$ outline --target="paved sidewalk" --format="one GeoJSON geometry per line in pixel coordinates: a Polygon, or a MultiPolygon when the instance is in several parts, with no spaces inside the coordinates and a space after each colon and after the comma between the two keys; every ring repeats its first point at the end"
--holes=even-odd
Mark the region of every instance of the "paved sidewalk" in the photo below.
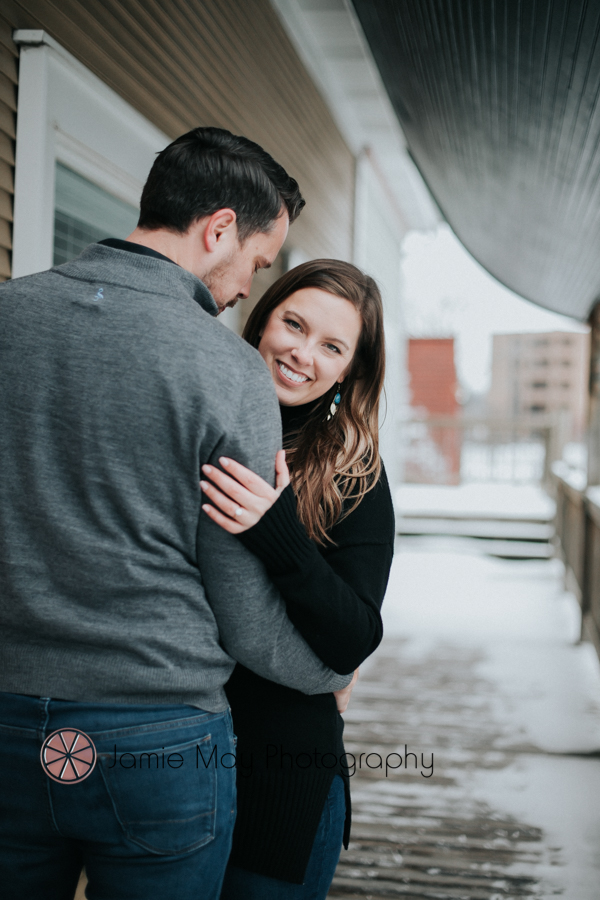
{"type": "Polygon", "coordinates": [[[562,896],[567,900],[597,900],[600,892],[600,666],[591,645],[575,645],[578,628],[576,601],[563,591],[558,561],[507,561],[473,555],[473,543],[454,539],[403,539],[399,544],[385,606],[386,640],[373,659],[366,663],[346,717],[346,750],[356,753],[361,766],[353,778],[354,824],[350,851],[343,854],[329,898],[420,898],[480,900],[562,896]],[[385,771],[385,760],[398,769],[385,771]]]}

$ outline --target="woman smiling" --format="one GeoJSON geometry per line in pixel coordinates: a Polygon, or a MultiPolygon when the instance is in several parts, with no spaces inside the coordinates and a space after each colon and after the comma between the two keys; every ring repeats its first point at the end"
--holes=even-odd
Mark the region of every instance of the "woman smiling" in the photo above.
{"type": "MultiPolygon", "coordinates": [[[[383,634],[380,613],[393,553],[394,523],[391,498],[378,447],[379,402],[384,378],[384,336],[381,298],[375,282],[352,265],[334,260],[312,260],[287,273],[266,292],[249,317],[243,337],[259,350],[272,375],[281,409],[285,450],[277,455],[275,489],[233,460],[221,459],[224,471],[204,466],[207,515],[239,539],[261,559],[286,603],[289,617],[321,660],[341,674],[352,673],[377,646],[383,634]]],[[[238,818],[221,900],[325,900],[344,838],[347,844],[350,823],[349,778],[342,740],[343,721],[339,713],[346,706],[350,691],[311,696],[266,681],[238,664],[227,687],[238,743],[238,818]]]]}

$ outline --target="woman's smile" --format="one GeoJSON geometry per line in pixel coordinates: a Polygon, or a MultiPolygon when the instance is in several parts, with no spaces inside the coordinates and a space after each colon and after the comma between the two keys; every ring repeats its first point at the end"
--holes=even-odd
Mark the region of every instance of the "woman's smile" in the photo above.
{"type": "Polygon", "coordinates": [[[310,380],[308,376],[296,371],[289,366],[285,364],[280,360],[276,360],[278,368],[278,372],[284,383],[291,381],[296,384],[303,384],[310,380]]]}

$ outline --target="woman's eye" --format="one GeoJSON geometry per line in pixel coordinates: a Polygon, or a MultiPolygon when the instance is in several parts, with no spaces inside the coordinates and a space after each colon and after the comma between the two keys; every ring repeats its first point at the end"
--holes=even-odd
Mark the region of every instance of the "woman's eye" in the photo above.
{"type": "Polygon", "coordinates": [[[284,322],[297,330],[300,330],[301,328],[300,324],[294,320],[286,319],[285,318],[284,322]]]}
{"type": "Polygon", "coordinates": [[[327,343],[326,347],[331,350],[339,354],[340,352],[340,350],[336,345],[328,344],[327,343]]]}

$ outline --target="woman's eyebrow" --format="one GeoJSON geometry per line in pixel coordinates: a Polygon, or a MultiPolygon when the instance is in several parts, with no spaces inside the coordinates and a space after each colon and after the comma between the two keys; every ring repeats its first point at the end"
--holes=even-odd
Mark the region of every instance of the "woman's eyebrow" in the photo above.
{"type": "Polygon", "coordinates": [[[298,313],[292,309],[286,309],[284,315],[292,315],[296,317],[303,326],[303,327],[308,328],[308,325],[305,319],[298,313]]]}
{"type": "MultiPolygon", "coordinates": [[[[285,309],[285,315],[292,315],[296,317],[305,328],[308,328],[308,325],[305,319],[298,313],[292,309],[285,309]]],[[[326,337],[324,340],[327,342],[338,343],[344,346],[346,350],[350,349],[349,345],[342,339],[337,337],[326,337]]]]}
{"type": "Polygon", "coordinates": [[[324,339],[328,342],[336,343],[340,344],[344,346],[346,350],[350,349],[348,344],[342,339],[338,337],[328,337],[324,339]]]}

